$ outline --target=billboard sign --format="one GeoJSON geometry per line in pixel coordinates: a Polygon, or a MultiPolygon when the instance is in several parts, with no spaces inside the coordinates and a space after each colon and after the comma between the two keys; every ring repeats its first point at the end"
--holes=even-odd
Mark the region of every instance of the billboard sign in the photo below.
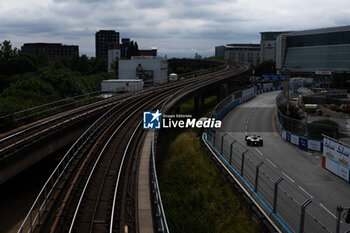
{"type": "Polygon", "coordinates": [[[332,72],[330,71],[315,71],[315,74],[318,75],[332,75],[332,72]]]}
{"type": "Polygon", "coordinates": [[[323,142],[323,156],[326,157],[326,168],[337,175],[348,181],[349,181],[350,159],[350,147],[333,139],[326,137],[324,137],[323,142]]]}
{"type": "Polygon", "coordinates": [[[299,145],[299,137],[295,135],[291,135],[291,140],[290,140],[292,144],[297,145],[299,145]]]}
{"type": "Polygon", "coordinates": [[[265,75],[265,74],[261,76],[261,79],[264,80],[286,80],[286,75],[265,75]]]}

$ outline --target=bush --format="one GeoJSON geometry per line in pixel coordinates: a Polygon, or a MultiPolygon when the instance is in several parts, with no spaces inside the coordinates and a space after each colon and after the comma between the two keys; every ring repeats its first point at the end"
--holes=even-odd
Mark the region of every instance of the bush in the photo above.
{"type": "Polygon", "coordinates": [[[162,191],[162,198],[169,226],[171,232],[179,232],[183,233],[190,232],[237,232],[248,233],[257,231],[257,224],[247,216],[245,211],[242,211],[238,197],[234,195],[230,187],[225,180],[212,166],[209,159],[201,147],[200,142],[191,131],[179,135],[171,144],[166,156],[160,164],[160,188],[162,191]]]}
{"type": "MultiPolygon", "coordinates": [[[[290,104],[289,107],[289,109],[290,115],[288,116],[294,119],[301,120],[303,118],[300,114],[299,112],[299,108],[294,105],[290,104]]],[[[286,104],[281,104],[283,105],[279,105],[278,108],[281,112],[282,114],[286,116],[287,114],[286,115],[287,108],[286,104]]]]}
{"type": "Polygon", "coordinates": [[[321,138],[323,137],[322,134],[335,138],[339,137],[338,136],[338,129],[339,125],[336,122],[326,119],[322,120],[313,121],[310,125],[309,123],[309,133],[310,137],[321,138]]]}

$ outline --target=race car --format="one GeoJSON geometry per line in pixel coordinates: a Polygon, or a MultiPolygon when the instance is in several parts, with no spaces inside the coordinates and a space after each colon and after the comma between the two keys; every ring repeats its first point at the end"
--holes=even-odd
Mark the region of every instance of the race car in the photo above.
{"type": "Polygon", "coordinates": [[[257,135],[253,134],[251,135],[246,135],[245,137],[245,141],[246,141],[248,146],[263,146],[263,141],[262,137],[261,137],[257,135]]]}

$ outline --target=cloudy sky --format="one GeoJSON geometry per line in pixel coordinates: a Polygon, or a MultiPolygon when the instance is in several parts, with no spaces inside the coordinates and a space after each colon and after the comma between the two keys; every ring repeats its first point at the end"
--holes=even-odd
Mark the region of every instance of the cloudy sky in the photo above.
{"type": "Polygon", "coordinates": [[[12,44],[19,48],[23,43],[34,42],[55,42],[80,46],[80,54],[95,55],[94,34],[101,29],[113,29],[120,32],[121,38],[130,38],[137,41],[140,48],[147,49],[153,46],[157,47],[159,55],[171,57],[193,57],[196,52],[204,56],[213,56],[215,46],[230,43],[259,43],[261,31],[296,30],[348,25],[350,24],[350,9],[348,0],[244,0],[87,0],[0,0],[0,40],[11,40],[12,44]]]}

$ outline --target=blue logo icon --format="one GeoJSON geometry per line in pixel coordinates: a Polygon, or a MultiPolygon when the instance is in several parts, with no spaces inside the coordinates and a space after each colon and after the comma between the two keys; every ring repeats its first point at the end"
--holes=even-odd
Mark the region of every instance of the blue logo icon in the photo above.
{"type": "Polygon", "coordinates": [[[158,109],[156,112],[144,112],[143,115],[143,128],[146,129],[160,129],[161,127],[161,114],[158,109]]]}

